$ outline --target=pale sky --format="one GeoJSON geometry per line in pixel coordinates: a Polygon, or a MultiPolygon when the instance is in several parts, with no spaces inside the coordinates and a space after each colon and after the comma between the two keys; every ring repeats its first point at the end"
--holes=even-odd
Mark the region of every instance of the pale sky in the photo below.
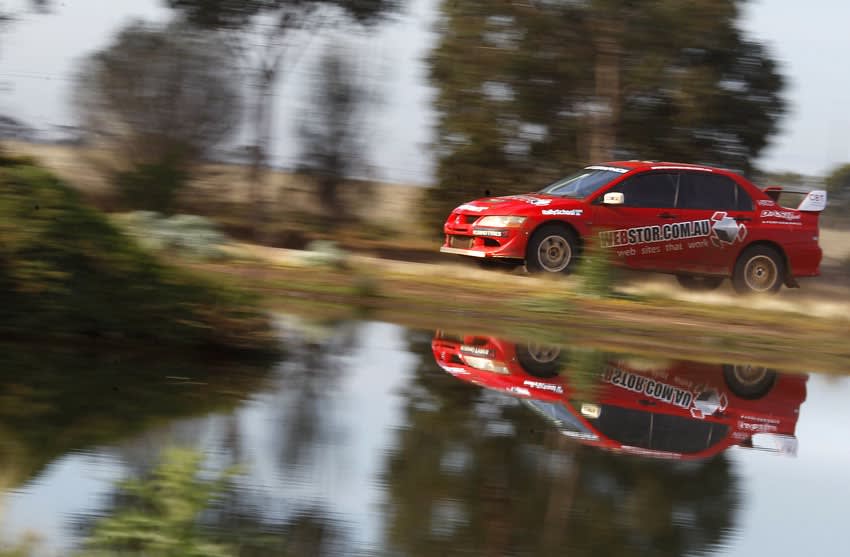
{"type": "MultiPolygon", "coordinates": [[[[767,43],[780,64],[789,84],[786,93],[790,109],[780,132],[760,160],[765,169],[821,174],[850,158],[850,75],[846,58],[850,51],[850,33],[846,33],[846,22],[850,20],[850,4],[841,0],[809,0],[804,7],[796,0],[753,0],[745,7],[741,25],[752,36],[767,43]]],[[[120,27],[134,18],[163,19],[169,15],[158,0],[62,0],[51,15],[26,15],[0,34],[0,114],[11,115],[40,130],[48,130],[51,126],[74,123],[69,107],[71,79],[81,57],[105,45],[120,27]]],[[[383,103],[371,116],[370,139],[373,147],[370,156],[374,177],[398,182],[430,183],[434,169],[428,146],[433,131],[434,115],[429,106],[433,95],[426,81],[426,71],[423,60],[434,39],[431,32],[437,0],[413,0],[407,11],[364,43],[363,48],[375,62],[372,72],[383,80],[383,103]]],[[[288,141],[297,125],[291,114],[307,107],[306,82],[322,41],[317,41],[279,90],[274,155],[277,163],[288,167],[295,159],[294,142],[288,141]]],[[[1,3],[9,9],[26,2],[22,0],[1,3]]]]}

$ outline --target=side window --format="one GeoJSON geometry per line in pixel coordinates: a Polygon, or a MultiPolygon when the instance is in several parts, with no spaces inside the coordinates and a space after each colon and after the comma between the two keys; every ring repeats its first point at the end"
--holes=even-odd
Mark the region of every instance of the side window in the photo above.
{"type": "Polygon", "coordinates": [[[669,173],[652,173],[638,175],[609,190],[609,192],[619,192],[624,194],[624,206],[644,208],[675,208],[678,180],[678,175],[669,173]]]}
{"type": "Polygon", "coordinates": [[[736,184],[737,192],[737,203],[736,210],[741,211],[754,211],[754,205],[752,199],[749,195],[740,185],[736,184]]]}
{"type": "Polygon", "coordinates": [[[686,209],[732,211],[738,210],[745,211],[752,210],[752,201],[739,185],[729,178],[721,175],[697,172],[683,174],[681,178],[678,202],[678,207],[686,209]]]}

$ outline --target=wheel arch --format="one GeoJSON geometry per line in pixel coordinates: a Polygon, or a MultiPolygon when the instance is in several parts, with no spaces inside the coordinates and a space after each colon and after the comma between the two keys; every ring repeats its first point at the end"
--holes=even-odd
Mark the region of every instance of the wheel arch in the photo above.
{"type": "Polygon", "coordinates": [[[584,250],[584,237],[574,225],[564,220],[550,219],[551,220],[542,221],[530,231],[528,236],[529,240],[542,228],[548,226],[559,226],[564,229],[570,231],[575,237],[579,250],[579,254],[584,250]]]}
{"type": "Polygon", "coordinates": [[[734,270],[737,263],[743,254],[749,249],[756,246],[763,246],[768,247],[776,251],[781,256],[784,269],[784,276],[782,277],[783,283],[787,284],[793,278],[792,276],[790,264],[787,254],[781,245],[775,242],[768,240],[757,240],[745,245],[738,253],[732,264],[730,272],[730,276],[734,275],[734,270]]]}

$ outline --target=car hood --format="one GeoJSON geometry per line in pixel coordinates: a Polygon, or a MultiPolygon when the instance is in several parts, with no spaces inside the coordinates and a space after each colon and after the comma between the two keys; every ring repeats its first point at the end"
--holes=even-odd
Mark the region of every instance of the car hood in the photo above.
{"type": "Polygon", "coordinates": [[[580,209],[584,204],[578,199],[566,198],[543,194],[530,193],[530,194],[483,198],[466,203],[456,208],[454,212],[459,212],[464,214],[495,215],[531,214],[551,210],[559,210],[580,209]]]}

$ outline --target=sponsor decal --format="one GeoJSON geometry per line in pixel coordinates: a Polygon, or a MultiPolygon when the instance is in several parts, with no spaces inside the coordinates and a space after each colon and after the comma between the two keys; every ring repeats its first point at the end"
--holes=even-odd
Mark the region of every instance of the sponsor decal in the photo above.
{"type": "Polygon", "coordinates": [[[513,394],[524,396],[530,396],[530,391],[527,389],[520,387],[507,387],[506,391],[513,394]]]}
{"type": "Polygon", "coordinates": [[[643,394],[648,397],[685,409],[690,409],[696,397],[691,391],[684,389],[659,381],[628,372],[618,368],[609,368],[603,376],[603,380],[608,383],[632,392],[643,394]]]}
{"type": "Polygon", "coordinates": [[[450,366],[441,364],[437,364],[445,371],[453,375],[468,375],[471,373],[465,369],[461,367],[450,366]]]}
{"type": "Polygon", "coordinates": [[[778,429],[776,425],[765,423],[751,423],[740,421],[738,423],[738,428],[745,431],[755,432],[768,433],[776,432],[778,429]]]}
{"type": "Polygon", "coordinates": [[[778,218],[790,220],[801,220],[801,215],[794,211],[772,210],[762,210],[761,213],[761,218],[778,218]]]}
{"type": "Polygon", "coordinates": [[[775,206],[775,202],[772,200],[758,200],[758,205],[761,206],[769,206],[767,207],[775,206]]]}
{"type": "Polygon", "coordinates": [[[488,208],[484,206],[478,206],[470,204],[464,204],[460,206],[455,210],[464,210],[474,212],[482,212],[488,208]]]}
{"type": "Polygon", "coordinates": [[[508,196],[507,199],[511,199],[521,201],[536,206],[546,206],[550,204],[552,200],[548,199],[543,199],[530,196],[520,195],[514,196],[508,196]]]}
{"type": "Polygon", "coordinates": [[[542,210],[541,214],[545,216],[549,215],[564,216],[579,216],[583,215],[583,209],[545,209],[547,210],[542,210]]]}
{"type": "Polygon", "coordinates": [[[738,241],[743,242],[747,236],[747,229],[745,225],[728,216],[727,212],[716,212],[711,219],[713,224],[712,229],[711,242],[716,247],[720,247],[733,244],[738,241]]]}
{"type": "Polygon", "coordinates": [[[500,230],[482,229],[477,228],[473,230],[473,234],[477,236],[502,237],[508,235],[508,232],[504,230],[500,230]]]}
{"type": "Polygon", "coordinates": [[[599,236],[602,247],[621,247],[645,243],[651,243],[693,238],[706,237],[711,234],[711,222],[708,218],[703,220],[672,223],[600,232],[599,236]]]}
{"type": "Polygon", "coordinates": [[[559,385],[552,384],[528,380],[526,380],[522,383],[527,386],[541,390],[554,392],[559,394],[563,394],[563,387],[559,385]]]}
{"type": "Polygon", "coordinates": [[[598,165],[591,166],[585,167],[585,170],[602,170],[609,171],[622,174],[626,173],[630,170],[611,166],[598,165]]]}
{"type": "Polygon", "coordinates": [[[779,424],[780,420],[776,418],[770,417],[757,416],[747,415],[741,415],[741,418],[746,420],[759,422],[766,423],[779,424]]]}
{"type": "Polygon", "coordinates": [[[463,345],[459,348],[461,352],[467,354],[485,357],[492,357],[493,351],[485,347],[469,345],[463,345]]]}

